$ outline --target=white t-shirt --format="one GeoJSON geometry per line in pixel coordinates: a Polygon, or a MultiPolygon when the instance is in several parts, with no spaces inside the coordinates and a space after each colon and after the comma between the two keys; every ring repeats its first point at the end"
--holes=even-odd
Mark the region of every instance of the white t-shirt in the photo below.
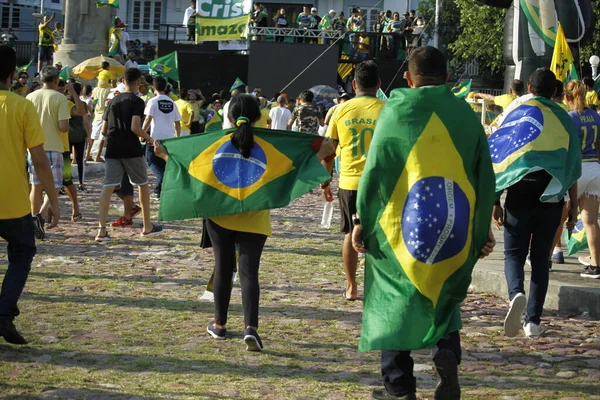
{"type": "Polygon", "coordinates": [[[125,68],[138,68],[139,66],[137,62],[132,60],[128,60],[125,64],[125,68]]]}
{"type": "Polygon", "coordinates": [[[127,44],[130,40],[130,36],[128,32],[124,30],[121,33],[121,52],[126,55],[127,55],[128,51],[127,48],[127,44]]]}
{"type": "Polygon", "coordinates": [[[175,137],[175,122],[181,120],[180,114],[173,100],[164,94],[161,94],[148,100],[145,109],[144,114],[152,117],[151,126],[151,135],[153,139],[158,140],[167,139],[175,137]]]}
{"type": "Polygon", "coordinates": [[[226,102],[223,108],[223,114],[222,120],[223,118],[222,127],[224,129],[230,129],[234,127],[232,123],[229,120],[229,111],[230,101],[226,102]]]}
{"type": "Polygon", "coordinates": [[[291,112],[288,108],[279,106],[274,108],[270,110],[269,117],[272,121],[271,125],[271,129],[280,130],[287,130],[287,126],[292,116],[291,112]]]}

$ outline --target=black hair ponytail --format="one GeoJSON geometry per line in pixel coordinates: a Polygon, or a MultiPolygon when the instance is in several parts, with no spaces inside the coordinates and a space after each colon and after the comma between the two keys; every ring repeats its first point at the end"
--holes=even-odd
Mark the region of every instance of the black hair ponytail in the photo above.
{"type": "Polygon", "coordinates": [[[229,116],[237,127],[236,131],[232,134],[231,139],[232,144],[238,149],[244,158],[248,158],[254,143],[254,136],[252,130],[252,125],[261,117],[258,103],[255,98],[247,94],[241,94],[232,98],[229,108],[229,116]]]}

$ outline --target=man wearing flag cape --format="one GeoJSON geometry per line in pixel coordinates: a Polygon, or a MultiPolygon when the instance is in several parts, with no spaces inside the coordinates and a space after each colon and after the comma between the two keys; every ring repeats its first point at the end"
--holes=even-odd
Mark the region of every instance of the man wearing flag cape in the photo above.
{"type": "Polygon", "coordinates": [[[460,389],[457,375],[461,356],[459,331],[461,327],[460,305],[466,296],[473,268],[478,258],[488,256],[495,244],[490,228],[491,213],[494,201],[494,176],[485,134],[482,126],[468,104],[457,98],[446,84],[448,77],[446,59],[440,51],[432,47],[419,47],[412,52],[408,65],[407,79],[411,88],[394,90],[379,116],[357,195],[357,214],[354,219],[353,244],[357,251],[366,253],[364,311],[359,351],[382,350],[381,365],[385,389],[372,392],[373,399],[416,399],[416,382],[410,350],[435,347],[433,360],[440,379],[434,395],[435,399],[460,399],[460,389]]]}
{"type": "MultiPolygon", "coordinates": [[[[556,75],[547,68],[540,68],[533,73],[528,81],[529,99],[521,102],[508,113],[499,128],[489,139],[489,146],[496,178],[496,191],[498,200],[503,191],[507,191],[503,211],[499,199],[494,206],[494,218],[497,226],[504,226],[505,272],[509,294],[510,306],[504,322],[505,336],[515,337],[523,326],[527,338],[542,335],[541,318],[549,280],[549,261],[553,246],[554,236],[560,224],[566,191],[572,199],[577,199],[577,181],[581,174],[581,145],[575,125],[565,110],[552,100],[556,90],[556,75]],[[524,282],[524,264],[529,253],[531,264],[531,279],[529,297],[525,297],[524,282]],[[521,318],[526,306],[527,310],[524,322],[521,318]]],[[[577,201],[571,201],[567,230],[572,231],[577,219],[577,201]]]]}

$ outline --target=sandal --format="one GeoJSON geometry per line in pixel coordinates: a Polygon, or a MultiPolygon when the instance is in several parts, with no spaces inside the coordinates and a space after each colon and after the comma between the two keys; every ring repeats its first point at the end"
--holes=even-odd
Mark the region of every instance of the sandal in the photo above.
{"type": "Polygon", "coordinates": [[[77,214],[72,215],[72,222],[78,222],[83,218],[81,213],[77,213],[77,214]]]}

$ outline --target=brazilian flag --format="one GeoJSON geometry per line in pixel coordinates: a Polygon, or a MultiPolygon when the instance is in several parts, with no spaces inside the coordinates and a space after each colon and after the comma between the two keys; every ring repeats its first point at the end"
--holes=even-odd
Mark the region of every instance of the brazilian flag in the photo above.
{"type": "Polygon", "coordinates": [[[122,28],[115,27],[111,27],[109,31],[109,41],[108,56],[113,57],[119,55],[121,50],[121,44],[122,28]]]}
{"type": "Polygon", "coordinates": [[[432,347],[445,335],[461,328],[460,304],[466,296],[473,268],[487,240],[494,198],[494,177],[484,129],[467,103],[455,97],[450,88],[444,85],[414,89],[405,88],[393,90],[379,117],[358,191],[357,206],[362,225],[364,242],[367,249],[365,273],[365,292],[362,331],[359,346],[359,351],[382,350],[413,350],[432,347]]]}
{"type": "Polygon", "coordinates": [[[588,248],[587,238],[581,216],[578,216],[577,222],[573,231],[570,238],[567,231],[565,229],[563,236],[565,243],[567,243],[568,254],[569,256],[584,250],[588,248]]]}
{"type": "Polygon", "coordinates": [[[202,135],[194,135],[167,140],[163,143],[170,155],[167,163],[163,182],[159,212],[159,220],[178,220],[225,215],[284,207],[293,200],[311,190],[320,183],[329,179],[330,175],[317,158],[315,152],[323,139],[309,134],[290,132],[283,133],[265,129],[253,129],[255,142],[249,158],[243,158],[231,141],[232,130],[214,132],[202,135]]]}
{"type": "Polygon", "coordinates": [[[236,78],[230,89],[230,93],[234,91],[236,89],[246,86],[246,84],[238,77],[236,77],[236,78]]]}
{"type": "Polygon", "coordinates": [[[151,61],[148,64],[150,71],[150,76],[160,76],[171,79],[175,81],[179,82],[178,61],[178,55],[177,50],[166,55],[151,61]]]}
{"type": "Polygon", "coordinates": [[[205,131],[206,133],[223,130],[222,126],[223,120],[220,114],[213,110],[209,113],[205,127],[205,131]]]}
{"type": "Polygon", "coordinates": [[[456,97],[461,98],[465,98],[469,93],[471,89],[472,80],[470,79],[461,83],[457,83],[452,89],[452,91],[455,95],[456,97]]]}
{"type": "Polygon", "coordinates": [[[97,8],[108,6],[114,7],[115,8],[119,8],[119,0],[96,0],[95,5],[96,3],[97,8]]]}
{"type": "Polygon", "coordinates": [[[553,178],[539,200],[543,202],[556,202],[562,199],[566,192],[581,175],[581,146],[576,128],[570,116],[557,103],[542,97],[536,97],[524,102],[508,114],[499,128],[489,138],[489,146],[496,177],[496,191],[500,192],[520,181],[526,174],[545,169],[553,178]]]}

